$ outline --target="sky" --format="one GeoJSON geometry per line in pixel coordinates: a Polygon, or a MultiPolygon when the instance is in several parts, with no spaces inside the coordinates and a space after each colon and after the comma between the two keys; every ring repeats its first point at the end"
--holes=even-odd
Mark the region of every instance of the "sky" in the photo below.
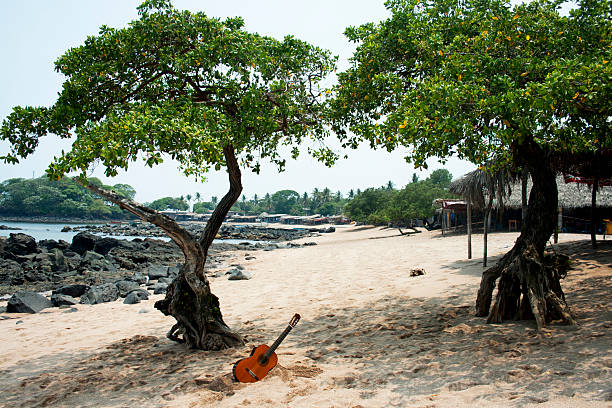
{"type": "MultiPolygon", "coordinates": [[[[113,0],[95,1],[73,0],[2,0],[0,4],[0,91],[0,120],[5,118],[15,106],[48,106],[53,105],[64,78],[53,70],[53,62],[68,49],[82,44],[88,35],[97,35],[100,26],[123,27],[138,17],[136,8],[142,0],[113,0]]],[[[339,57],[338,70],[346,69],[354,48],[343,35],[345,28],[382,20],[388,16],[383,0],[311,0],[305,1],[275,0],[173,0],[176,8],[204,12],[210,16],[223,18],[237,16],[244,17],[246,30],[281,39],[286,35],[291,35],[330,51],[339,57]]],[[[427,170],[417,171],[403,159],[408,150],[400,148],[391,153],[373,150],[365,146],[355,150],[342,150],[332,137],[327,144],[342,155],[348,154],[348,159],[341,159],[330,169],[303,153],[296,161],[289,158],[284,172],[279,173],[273,165],[264,165],[259,175],[243,170],[243,194],[250,198],[285,189],[311,193],[314,188],[328,188],[346,195],[349,191],[385,185],[390,181],[399,189],[412,180],[413,172],[423,180],[435,169],[446,168],[457,178],[475,168],[472,164],[453,158],[443,165],[431,159],[427,170]]],[[[98,177],[106,184],[126,183],[135,188],[137,201],[148,202],[167,196],[176,197],[199,192],[204,200],[224,196],[229,186],[225,171],[211,172],[206,182],[197,182],[178,171],[176,163],[168,159],[162,165],[152,168],[145,167],[140,161],[132,164],[128,170],[111,179],[105,177],[101,168],[93,169],[91,175],[98,177]]],[[[71,142],[51,135],[42,139],[35,154],[15,165],[0,164],[0,181],[16,177],[29,178],[42,176],[51,159],[63,150],[69,150],[71,142]]],[[[9,144],[0,140],[0,156],[8,151],[9,144]]]]}

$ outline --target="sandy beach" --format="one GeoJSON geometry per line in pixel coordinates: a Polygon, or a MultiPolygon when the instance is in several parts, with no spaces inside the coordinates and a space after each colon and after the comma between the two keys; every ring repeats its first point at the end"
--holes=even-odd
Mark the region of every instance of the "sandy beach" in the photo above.
{"type": "MultiPolygon", "coordinates": [[[[73,309],[47,309],[35,315],[2,314],[0,322],[0,407],[57,407],[375,407],[612,407],[612,284],[612,240],[600,241],[600,248],[594,253],[586,235],[562,234],[555,249],[571,255],[574,267],[562,283],[571,310],[580,325],[576,329],[553,325],[540,334],[535,329],[535,322],[522,321],[490,326],[472,313],[482,270],[482,259],[466,260],[466,235],[441,236],[439,230],[401,237],[398,230],[349,226],[339,227],[335,233],[304,239],[300,242],[316,242],[317,246],[269,251],[235,251],[227,264],[240,264],[254,276],[249,281],[228,281],[225,277],[211,278],[211,288],[219,298],[226,323],[249,339],[243,348],[217,352],[193,351],[164,338],[173,321],[152,308],[159,294],[137,305],[126,305],[119,301],[97,305],[78,305],[73,309]],[[273,343],[295,312],[303,317],[277,351],[280,364],[262,381],[247,385],[232,382],[232,365],[248,355],[253,346],[273,343]],[[426,275],[410,277],[411,269],[422,268],[426,275]]],[[[518,233],[497,233],[489,236],[490,262],[510,249],[518,233]]],[[[482,253],[482,234],[472,239],[476,258],[482,253]]]]}

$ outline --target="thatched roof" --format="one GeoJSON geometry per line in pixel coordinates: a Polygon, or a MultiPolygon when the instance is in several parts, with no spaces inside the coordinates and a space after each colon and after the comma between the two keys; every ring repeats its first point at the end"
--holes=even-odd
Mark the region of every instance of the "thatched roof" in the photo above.
{"type": "Polygon", "coordinates": [[[466,174],[459,179],[452,182],[448,189],[452,193],[457,194],[470,201],[475,208],[485,208],[491,194],[499,201],[510,194],[510,188],[516,177],[509,172],[503,169],[494,172],[489,170],[482,170],[478,169],[466,174]]]}
{"type": "MultiPolygon", "coordinates": [[[[591,207],[592,187],[588,185],[576,183],[565,183],[563,176],[559,175],[557,178],[557,185],[559,197],[559,206],[563,208],[570,209],[587,207],[591,207]]],[[[521,180],[511,186],[511,195],[504,200],[504,207],[516,209],[521,208],[521,180]]],[[[608,207],[612,208],[612,187],[602,187],[598,190],[596,202],[598,207],[608,207]]],[[[530,177],[528,183],[528,196],[532,185],[530,177]]]]}

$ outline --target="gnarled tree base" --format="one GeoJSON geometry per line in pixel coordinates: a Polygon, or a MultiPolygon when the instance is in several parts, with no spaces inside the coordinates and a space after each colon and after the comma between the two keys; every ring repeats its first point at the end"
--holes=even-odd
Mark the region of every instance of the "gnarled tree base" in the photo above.
{"type": "Polygon", "coordinates": [[[166,315],[171,315],[178,321],[166,335],[171,340],[186,344],[190,347],[205,350],[220,350],[232,347],[243,345],[244,341],[241,336],[229,329],[222,319],[218,298],[210,292],[207,285],[201,284],[201,290],[194,291],[182,273],[168,286],[165,299],[156,302],[155,307],[166,315]]]}
{"type": "Polygon", "coordinates": [[[487,323],[499,323],[509,320],[535,319],[539,330],[552,321],[561,320],[568,325],[576,324],[570,313],[559,281],[565,277],[569,268],[569,258],[561,254],[549,254],[539,255],[533,245],[517,245],[498,262],[500,263],[484,271],[476,303],[476,316],[488,316],[487,323]],[[491,307],[492,296],[495,283],[499,278],[499,284],[495,301],[491,307]]]}

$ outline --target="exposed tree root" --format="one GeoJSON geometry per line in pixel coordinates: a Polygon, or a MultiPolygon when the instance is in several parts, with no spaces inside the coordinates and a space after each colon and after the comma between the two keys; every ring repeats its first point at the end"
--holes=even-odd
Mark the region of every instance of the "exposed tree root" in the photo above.
{"type": "Polygon", "coordinates": [[[217,297],[208,290],[208,285],[202,285],[203,290],[195,292],[181,273],[168,287],[165,299],[156,302],[155,307],[167,315],[171,315],[178,321],[166,335],[171,340],[186,344],[191,347],[206,350],[220,350],[245,344],[242,337],[228,328],[223,321],[217,297]]]}
{"type": "Polygon", "coordinates": [[[572,317],[568,307],[559,280],[565,277],[569,266],[568,257],[561,254],[546,254],[540,257],[534,247],[518,245],[510,252],[496,265],[484,272],[476,303],[476,316],[488,316],[487,323],[500,323],[508,320],[535,319],[539,331],[552,321],[561,320],[568,325],[575,325],[576,321],[572,317]],[[493,291],[497,279],[499,279],[498,289],[496,297],[492,307],[490,307],[493,291]]]}

